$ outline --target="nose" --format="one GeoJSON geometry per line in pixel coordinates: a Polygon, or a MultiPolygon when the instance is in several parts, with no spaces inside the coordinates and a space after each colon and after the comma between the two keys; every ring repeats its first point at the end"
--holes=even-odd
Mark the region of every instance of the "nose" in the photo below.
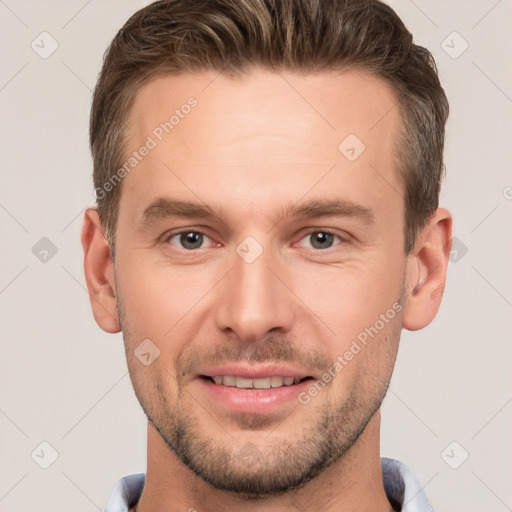
{"type": "Polygon", "coordinates": [[[252,343],[262,339],[270,331],[274,332],[285,333],[291,330],[294,320],[294,297],[282,266],[264,250],[256,260],[249,263],[236,253],[233,258],[233,266],[222,281],[218,289],[218,305],[216,309],[216,322],[219,329],[226,333],[234,332],[242,342],[252,343]]]}

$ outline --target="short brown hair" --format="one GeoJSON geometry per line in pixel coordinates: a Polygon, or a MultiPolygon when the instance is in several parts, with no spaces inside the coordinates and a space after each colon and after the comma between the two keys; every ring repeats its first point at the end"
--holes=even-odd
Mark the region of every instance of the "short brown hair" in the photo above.
{"type": "Polygon", "coordinates": [[[395,92],[402,121],[400,134],[396,142],[397,168],[403,185],[405,209],[404,231],[406,255],[412,250],[418,233],[438,207],[440,185],[444,171],[443,157],[445,125],[448,115],[448,101],[439,80],[434,59],[428,50],[413,43],[412,36],[394,11],[379,0],[162,0],[151,4],[135,13],[115,36],[105,54],[102,69],[94,92],[90,122],[90,145],[93,158],[95,190],[102,190],[101,197],[97,197],[99,216],[106,229],[113,256],[121,183],[105,192],[103,185],[114,177],[122,162],[126,147],[125,131],[130,107],[139,88],[153,78],[159,76],[207,70],[238,74],[256,67],[278,71],[285,70],[301,72],[356,68],[365,70],[387,81],[395,92]]]}

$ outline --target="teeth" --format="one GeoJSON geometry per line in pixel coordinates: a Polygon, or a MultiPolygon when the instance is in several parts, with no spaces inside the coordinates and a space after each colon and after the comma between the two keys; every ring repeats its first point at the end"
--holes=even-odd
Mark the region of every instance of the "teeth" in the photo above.
{"type": "Polygon", "coordinates": [[[252,388],[253,386],[253,381],[254,380],[241,377],[236,377],[236,387],[239,388],[252,388]]]}
{"type": "Polygon", "coordinates": [[[284,378],[282,377],[271,377],[271,387],[274,388],[283,386],[283,382],[284,378]]]}
{"type": "Polygon", "coordinates": [[[263,389],[276,388],[284,386],[288,386],[299,383],[301,379],[298,377],[286,377],[276,376],[264,378],[249,379],[249,378],[230,376],[214,376],[213,379],[216,384],[231,387],[236,387],[242,389],[263,389]]]}
{"type": "Polygon", "coordinates": [[[222,384],[226,386],[232,387],[236,386],[236,378],[232,376],[227,376],[225,377],[221,377],[223,380],[222,384]]]}
{"type": "Polygon", "coordinates": [[[271,378],[261,378],[257,379],[253,379],[252,386],[253,388],[258,389],[269,389],[271,386],[271,378]]]}

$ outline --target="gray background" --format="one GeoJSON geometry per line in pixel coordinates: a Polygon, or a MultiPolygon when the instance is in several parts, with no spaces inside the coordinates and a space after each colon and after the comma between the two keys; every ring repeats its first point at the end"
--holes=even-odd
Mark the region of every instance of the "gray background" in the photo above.
{"type": "MultiPolygon", "coordinates": [[[[115,482],[124,475],[145,470],[145,419],[132,390],[126,367],[121,336],[102,333],[93,320],[84,281],[79,235],[84,207],[93,203],[90,157],[87,142],[90,99],[105,48],[129,15],[145,3],[124,0],[22,1],[0,1],[0,32],[2,61],[0,83],[2,173],[0,186],[1,256],[0,291],[1,330],[0,381],[0,511],[101,511],[115,482]],[[51,56],[39,54],[52,50],[52,37],[59,45],[51,56]],[[52,449],[39,443],[48,442],[59,456],[53,462],[52,449]]],[[[512,4],[510,0],[453,1],[397,0],[391,3],[420,43],[433,51],[451,105],[446,154],[448,173],[440,203],[453,212],[455,242],[443,304],[436,320],[422,332],[404,332],[395,374],[383,408],[382,455],[400,459],[413,469],[437,511],[512,511],[512,461],[511,311],[512,307],[510,213],[512,205],[511,151],[512,63],[510,27],[512,4]]]]}

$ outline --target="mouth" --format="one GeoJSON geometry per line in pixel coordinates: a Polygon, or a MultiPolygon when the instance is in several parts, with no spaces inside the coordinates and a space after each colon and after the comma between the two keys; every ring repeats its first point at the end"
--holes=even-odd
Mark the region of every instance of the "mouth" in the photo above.
{"type": "Polygon", "coordinates": [[[253,389],[257,390],[266,389],[272,389],[296,385],[308,380],[313,380],[313,377],[309,376],[304,377],[282,376],[275,375],[275,376],[253,378],[230,375],[216,375],[212,376],[204,375],[200,375],[201,378],[213,383],[216,385],[241,389],[253,389]]]}
{"type": "Polygon", "coordinates": [[[254,365],[240,362],[201,369],[196,373],[193,386],[197,388],[207,399],[207,403],[219,413],[226,410],[232,413],[265,414],[278,413],[285,414],[295,404],[299,404],[298,397],[300,393],[306,391],[315,377],[307,372],[287,365],[277,364],[264,364],[254,365]]]}
{"type": "Polygon", "coordinates": [[[298,399],[301,392],[305,392],[317,378],[311,370],[303,369],[282,363],[250,363],[246,361],[238,361],[207,367],[197,368],[192,384],[193,388],[198,390],[206,399],[205,405],[214,409],[217,413],[222,414],[227,411],[231,413],[268,414],[274,413],[283,414],[289,412],[291,407],[300,403],[298,399]]]}

